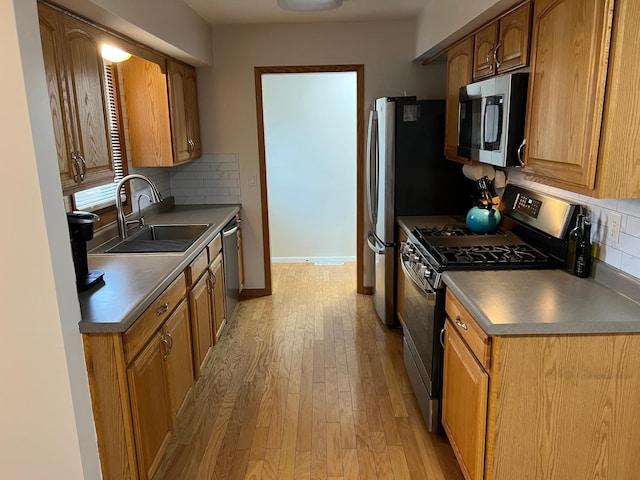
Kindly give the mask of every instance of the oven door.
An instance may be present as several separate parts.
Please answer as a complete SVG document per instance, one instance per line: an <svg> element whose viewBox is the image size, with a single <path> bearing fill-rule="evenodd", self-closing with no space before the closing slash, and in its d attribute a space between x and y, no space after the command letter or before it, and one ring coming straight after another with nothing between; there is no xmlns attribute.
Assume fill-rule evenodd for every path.
<svg viewBox="0 0 640 480"><path fill-rule="evenodd" d="M439 340L439 334L444 322L444 297L442 289L434 289L429 286L423 286L417 278L415 273L402 262L405 286L404 293L404 315L402 322L405 349L404 354L404 362L426 424L429 431L437 431L439 424L439 399L441 388L443 350Z"/></svg>

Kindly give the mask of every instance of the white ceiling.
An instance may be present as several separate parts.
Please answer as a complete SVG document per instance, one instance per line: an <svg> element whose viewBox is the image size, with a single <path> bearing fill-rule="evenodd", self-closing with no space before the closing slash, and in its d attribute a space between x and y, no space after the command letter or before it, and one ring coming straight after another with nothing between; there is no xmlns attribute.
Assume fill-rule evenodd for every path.
<svg viewBox="0 0 640 480"><path fill-rule="evenodd" d="M183 0L189 6L212 25L221 24L313 23L320 22L346 22L388 20L401 20L415 18L430 0L343 0L343 6L334 10L315 12L300 12L284 11L278 8L276 0Z"/></svg>

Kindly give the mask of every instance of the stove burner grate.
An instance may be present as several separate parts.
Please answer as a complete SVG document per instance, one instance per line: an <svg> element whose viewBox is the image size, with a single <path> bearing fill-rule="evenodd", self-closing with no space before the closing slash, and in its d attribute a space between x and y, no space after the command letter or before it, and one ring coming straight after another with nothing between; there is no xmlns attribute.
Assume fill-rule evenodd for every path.
<svg viewBox="0 0 640 480"><path fill-rule="evenodd" d="M528 245L501 245L499 246L439 246L434 252L437 260L443 267L450 266L485 266L489 268L509 268L515 266L532 266L545 265L549 263L549 257Z"/></svg>

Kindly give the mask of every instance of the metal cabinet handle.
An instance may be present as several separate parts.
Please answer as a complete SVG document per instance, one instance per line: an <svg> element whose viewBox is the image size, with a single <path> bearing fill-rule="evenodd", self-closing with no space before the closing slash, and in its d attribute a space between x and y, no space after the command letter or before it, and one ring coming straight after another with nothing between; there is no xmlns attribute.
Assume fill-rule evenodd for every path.
<svg viewBox="0 0 640 480"><path fill-rule="evenodd" d="M524 167L524 162L522 158L522 153L525 146L527 142L526 138L524 138L521 143L517 150L517 155L518 161L522 167L523 165Z"/></svg>
<svg viewBox="0 0 640 480"><path fill-rule="evenodd" d="M73 177L74 182L76 183L80 183L80 167L76 153L72 151L71 153L72 167L74 172Z"/></svg>
<svg viewBox="0 0 640 480"><path fill-rule="evenodd" d="M161 308L156 311L156 316L161 316L168 311L169 307L168 303L165 303Z"/></svg>
<svg viewBox="0 0 640 480"><path fill-rule="evenodd" d="M169 351L170 353L174 345L174 341L172 336L169 330L166 331L166 335L168 338L170 343L169 344Z"/></svg>
<svg viewBox="0 0 640 480"><path fill-rule="evenodd" d="M167 339L165 335L161 335L161 340L165 347L165 352L163 356L163 360L166 360L171 350L170 344L168 339Z"/></svg>
<svg viewBox="0 0 640 480"><path fill-rule="evenodd" d="M208 275L206 280L208 293L209 291L210 293L213 289L213 283L212 274L211 270L208 270Z"/></svg>
<svg viewBox="0 0 640 480"><path fill-rule="evenodd" d="M439 337L440 343L441 344L444 349L445 347L445 342L444 338L446 327L446 323L441 330L440 333Z"/></svg>
<svg viewBox="0 0 640 480"><path fill-rule="evenodd" d="M501 64L501 63L498 59L498 52L501 46L501 44L499 41L498 43L494 50L493 54L494 62L496 66L496 69L499 69Z"/></svg>
<svg viewBox="0 0 640 480"><path fill-rule="evenodd" d="M490 58L491 52L494 48L493 45L491 45L486 55L486 63L488 64L489 72L492 72L493 70L493 65L491 62Z"/></svg>
<svg viewBox="0 0 640 480"><path fill-rule="evenodd" d="M467 324L466 324L461 321L461 317L458 315L455 320L455 324L461 328L465 330L467 330L468 329Z"/></svg>
<svg viewBox="0 0 640 480"><path fill-rule="evenodd" d="M79 153L77 157L81 164L82 168L80 175L80 182L84 181L86 175L87 167L84 157L80 154Z"/></svg>

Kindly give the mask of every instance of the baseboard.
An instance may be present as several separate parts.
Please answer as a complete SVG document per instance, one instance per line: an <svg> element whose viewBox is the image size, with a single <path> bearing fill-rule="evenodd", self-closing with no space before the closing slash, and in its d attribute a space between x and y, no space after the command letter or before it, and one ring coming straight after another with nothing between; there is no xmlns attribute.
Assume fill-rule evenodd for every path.
<svg viewBox="0 0 640 480"><path fill-rule="evenodd" d="M342 256L328 257L322 256L320 257L272 257L272 263L306 263L322 265L341 265L345 263L352 263L356 261L356 257L350 256Z"/></svg>
<svg viewBox="0 0 640 480"><path fill-rule="evenodd" d="M245 289L247 288L243 289L239 297L240 300L255 298L266 296L268 296L266 289L262 288L263 289Z"/></svg>

